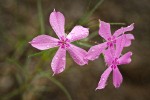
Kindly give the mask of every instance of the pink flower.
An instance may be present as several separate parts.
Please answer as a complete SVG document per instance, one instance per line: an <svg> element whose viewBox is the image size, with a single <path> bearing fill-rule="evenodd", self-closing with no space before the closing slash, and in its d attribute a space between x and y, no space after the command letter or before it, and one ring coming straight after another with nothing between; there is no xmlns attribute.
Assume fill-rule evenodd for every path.
<svg viewBox="0 0 150 100"><path fill-rule="evenodd" d="M131 58L132 52L128 52L125 54L121 56L121 53L126 42L125 36L122 37L117 39L116 42L116 48L112 50L114 50L112 54L110 51L110 49L105 50L104 53L105 62L106 62L108 67L101 76L100 80L96 89L97 91L97 89L101 89L105 88L107 79L109 76L112 70L113 72L113 84L115 87L116 88L120 87L121 82L122 84L123 78L118 68L118 65L127 64L129 64L131 62Z"/></svg>
<svg viewBox="0 0 150 100"><path fill-rule="evenodd" d="M64 71L66 64L66 49L70 54L71 56L77 64L82 65L87 64L87 59L86 61L83 57L88 53L86 51L70 43L84 38L86 38L89 34L89 29L78 25L79 26L75 26L70 33L66 36L65 32L64 29L65 31L64 25L65 27L65 20L64 16L61 12L57 12L54 10L50 15L49 20L50 24L55 32L59 39L57 39L53 37L46 35L40 35L34 38L30 43L32 46L40 50L45 50L56 47L59 47L58 52L57 50L56 54L52 60L51 65L52 69L54 73L54 74L58 74Z"/></svg>
<svg viewBox="0 0 150 100"><path fill-rule="evenodd" d="M131 34L124 34L124 33L128 31L132 31L134 27L134 24L129 25L131 26L123 27L115 31L113 35L111 35L110 24L103 21L100 21L99 35L104 38L106 42L99 44L94 46L89 49L88 54L85 58L89 60L93 60L97 59L102 52L108 47L108 48L113 49L113 47L116 43L116 40L123 35L123 33L126 37L126 42L124 46L126 47L131 45L131 40L135 39L133 38L135 37Z"/></svg>

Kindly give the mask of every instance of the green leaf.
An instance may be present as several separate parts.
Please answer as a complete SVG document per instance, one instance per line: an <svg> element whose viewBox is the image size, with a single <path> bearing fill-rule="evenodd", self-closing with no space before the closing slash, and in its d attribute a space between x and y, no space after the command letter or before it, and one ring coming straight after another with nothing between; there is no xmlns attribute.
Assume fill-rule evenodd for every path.
<svg viewBox="0 0 150 100"><path fill-rule="evenodd" d="M28 58L35 57L33 56L38 56L43 54L48 51L40 51L42 52L35 53L28 56Z"/></svg>

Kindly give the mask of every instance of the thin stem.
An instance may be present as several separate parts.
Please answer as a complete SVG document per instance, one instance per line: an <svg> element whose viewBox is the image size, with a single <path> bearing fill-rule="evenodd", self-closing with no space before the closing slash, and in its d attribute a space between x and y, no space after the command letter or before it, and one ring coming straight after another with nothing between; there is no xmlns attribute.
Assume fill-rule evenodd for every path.
<svg viewBox="0 0 150 100"><path fill-rule="evenodd" d="M92 45L87 43L87 42L82 41L78 42L80 41L76 42L76 45L87 47L89 48L93 46Z"/></svg>
<svg viewBox="0 0 150 100"><path fill-rule="evenodd" d="M110 23L110 25L126 25L126 23Z"/></svg>
<svg viewBox="0 0 150 100"><path fill-rule="evenodd" d="M38 14L40 26L40 30L41 34L45 33L44 21L42 8L42 4L41 0L37 0L37 2Z"/></svg>
<svg viewBox="0 0 150 100"><path fill-rule="evenodd" d="M36 56L42 55L44 53L48 51L41 51L33 54L28 55L28 59L29 58Z"/></svg>
<svg viewBox="0 0 150 100"><path fill-rule="evenodd" d="M86 14L81 18L80 24L82 24L86 23L86 21L94 12L103 2L105 0L99 0L97 4L93 7L93 9Z"/></svg>
<svg viewBox="0 0 150 100"><path fill-rule="evenodd" d="M62 90L66 95L68 99L68 100L72 100L71 96L67 90L59 81L52 77L50 77L50 73L48 72L41 72L41 75L48 78L49 79Z"/></svg>

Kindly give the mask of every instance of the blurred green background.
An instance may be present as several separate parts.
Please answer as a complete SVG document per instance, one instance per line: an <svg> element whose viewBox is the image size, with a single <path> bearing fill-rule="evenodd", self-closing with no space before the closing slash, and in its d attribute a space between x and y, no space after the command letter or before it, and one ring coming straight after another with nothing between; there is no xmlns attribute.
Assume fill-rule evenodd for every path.
<svg viewBox="0 0 150 100"><path fill-rule="evenodd" d="M150 49L150 0L0 0L0 100L150 100L150 59L149 61L150 53L149 51ZM121 27L126 26L132 23L135 23L135 29L131 32L135 35L135 39L130 47L124 49L124 53L130 50L133 52L132 62L128 65L120 66L120 69L124 79L122 84L119 89L115 89L112 83L112 76L110 76L108 80L108 84L104 90L95 91L95 87L96 88L101 75L105 69L105 63L101 57L85 66L81 67L74 63L71 57L67 53L67 62L65 71L62 73L53 77L52 76L52 71L50 67L50 63L57 49L57 48L52 49L42 52L32 47L28 43L31 39L40 34L48 34L52 36L57 37L56 36L49 24L49 16L54 8L58 11L62 12L65 16L66 20L66 30L67 34L75 25L82 25L90 28L90 36L86 39L91 39L89 40L80 41L75 44L87 50L89 49L89 46L97 44L102 42L102 38L98 36L98 19L111 23L112 31Z"/></svg>

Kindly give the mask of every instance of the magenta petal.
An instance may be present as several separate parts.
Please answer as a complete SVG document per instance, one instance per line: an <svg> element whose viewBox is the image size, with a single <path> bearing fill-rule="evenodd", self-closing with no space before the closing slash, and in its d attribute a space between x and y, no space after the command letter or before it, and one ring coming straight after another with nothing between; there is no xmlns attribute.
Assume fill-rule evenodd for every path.
<svg viewBox="0 0 150 100"><path fill-rule="evenodd" d="M122 56L118 59L120 65L123 64L129 64L131 61L132 52L128 52Z"/></svg>
<svg viewBox="0 0 150 100"><path fill-rule="evenodd" d="M101 76L100 80L96 89L96 90L99 89L104 89L106 85L106 82L112 70L112 68L110 67L108 67Z"/></svg>
<svg viewBox="0 0 150 100"><path fill-rule="evenodd" d="M98 58L99 56L104 50L107 46L107 45L106 41L105 43L102 43L91 47L88 52L87 57L86 55L85 59L92 60L92 61Z"/></svg>
<svg viewBox="0 0 150 100"><path fill-rule="evenodd" d="M113 83L115 87L116 88L120 87L121 84L123 80L123 78L117 66L115 67L117 68L113 69Z"/></svg>
<svg viewBox="0 0 150 100"><path fill-rule="evenodd" d="M82 27L84 26L75 26L72 30L68 35L67 37L71 42L85 38L89 35L89 29L87 28Z"/></svg>
<svg viewBox="0 0 150 100"><path fill-rule="evenodd" d="M119 37L118 37L116 41L116 46L115 57L119 58L124 47L126 42L126 37L127 36L123 35Z"/></svg>
<svg viewBox="0 0 150 100"><path fill-rule="evenodd" d="M105 39L105 40L109 40L107 39L111 37L111 35L110 24L103 21L100 21L100 25L99 28L100 26L99 31L99 35Z"/></svg>
<svg viewBox="0 0 150 100"><path fill-rule="evenodd" d="M69 46L68 49L67 49L69 53L75 62L79 65L83 65L87 64L87 60L83 58L87 55L87 52L85 50L78 47L74 45L70 44L70 48Z"/></svg>
<svg viewBox="0 0 150 100"><path fill-rule="evenodd" d="M66 63L66 49L59 47L59 48L52 60L51 65L51 67L54 73L53 75L56 74L58 74L64 71Z"/></svg>
<svg viewBox="0 0 150 100"><path fill-rule="evenodd" d="M114 32L113 36L117 37L122 34L128 31L132 31L134 28L134 22L133 24L129 25L131 26L123 27L119 29Z"/></svg>
<svg viewBox="0 0 150 100"><path fill-rule="evenodd" d="M131 45L131 40L134 40L134 38L133 34L125 34L126 36L126 40L125 47L127 47Z"/></svg>
<svg viewBox="0 0 150 100"><path fill-rule="evenodd" d="M53 29L59 38L66 36L65 35L64 28L65 24L65 20L64 15L60 12L56 12L55 10L50 14L49 21Z"/></svg>
<svg viewBox="0 0 150 100"><path fill-rule="evenodd" d="M127 39L134 40L135 39L133 35L134 34L125 34Z"/></svg>
<svg viewBox="0 0 150 100"><path fill-rule="evenodd" d="M40 35L36 37L30 42L29 42L32 46L40 50L45 50L51 48L59 46L57 45L59 40L50 36L46 35Z"/></svg>
<svg viewBox="0 0 150 100"><path fill-rule="evenodd" d="M112 53L111 53L109 48L103 52L105 61L106 63L106 65L110 66L112 63L113 57Z"/></svg>

